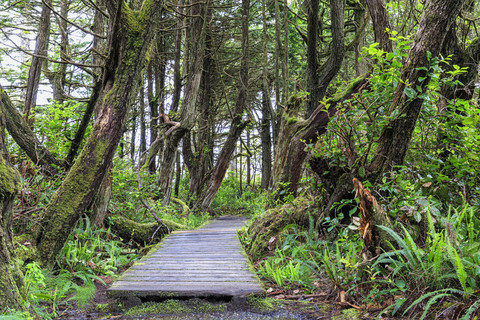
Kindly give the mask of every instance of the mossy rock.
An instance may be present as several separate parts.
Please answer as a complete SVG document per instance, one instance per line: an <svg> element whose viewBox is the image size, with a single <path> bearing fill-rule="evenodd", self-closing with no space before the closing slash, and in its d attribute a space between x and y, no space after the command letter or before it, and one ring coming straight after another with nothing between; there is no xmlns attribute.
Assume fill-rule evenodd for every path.
<svg viewBox="0 0 480 320"><path fill-rule="evenodd" d="M316 221L315 210L310 200L298 196L295 200L280 207L269 209L259 216L252 219L248 227L243 233L243 235L246 251L253 259L257 259L263 256L269 251L268 247L270 238L278 236L283 231L285 227L291 224L295 224L299 226L308 228L310 221L310 216L313 215Z"/></svg>

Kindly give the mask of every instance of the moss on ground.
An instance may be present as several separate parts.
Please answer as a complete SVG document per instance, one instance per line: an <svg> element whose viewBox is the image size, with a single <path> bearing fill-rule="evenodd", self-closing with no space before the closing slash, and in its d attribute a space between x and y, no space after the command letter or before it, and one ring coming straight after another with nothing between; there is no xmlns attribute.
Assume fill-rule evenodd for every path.
<svg viewBox="0 0 480 320"><path fill-rule="evenodd" d="M253 295L251 295L247 297L247 305L251 308L255 310L257 310L261 312L268 312L277 310L282 304L278 299L275 299L267 297L261 297Z"/></svg>
<svg viewBox="0 0 480 320"><path fill-rule="evenodd" d="M185 301L173 300L167 300L162 302L156 303L148 302L130 309L124 315L131 316L138 316L152 314L175 314L184 313L182 314L191 313L204 313L223 312L227 309L225 304L214 304L198 299L194 299Z"/></svg>

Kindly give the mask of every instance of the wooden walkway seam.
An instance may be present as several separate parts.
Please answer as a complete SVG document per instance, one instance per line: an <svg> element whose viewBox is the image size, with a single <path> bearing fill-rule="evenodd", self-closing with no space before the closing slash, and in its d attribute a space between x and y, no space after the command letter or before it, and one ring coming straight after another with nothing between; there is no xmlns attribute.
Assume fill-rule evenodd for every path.
<svg viewBox="0 0 480 320"><path fill-rule="evenodd" d="M110 296L117 297L135 296L140 297L201 297L244 296L252 294L264 294L263 288L258 278L254 273L237 237L236 230L241 228L247 220L241 217L222 217L197 230L181 231L174 232L161 242L160 248L150 253L138 261L119 278L107 291Z"/></svg>

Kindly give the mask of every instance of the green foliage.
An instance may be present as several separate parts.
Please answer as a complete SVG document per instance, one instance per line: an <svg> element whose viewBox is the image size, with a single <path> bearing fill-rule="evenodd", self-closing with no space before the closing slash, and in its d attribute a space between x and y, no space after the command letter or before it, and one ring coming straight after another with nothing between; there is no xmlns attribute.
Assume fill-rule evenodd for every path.
<svg viewBox="0 0 480 320"><path fill-rule="evenodd" d="M83 111L85 107L85 103L74 101L67 101L63 103L59 103L53 100L52 104L44 106L37 106L35 109L35 124L34 129L41 142L47 147L49 151L61 158L65 158L71 145L71 142L77 130L79 124L83 116ZM91 124L86 133L87 136L91 129Z"/></svg>
<svg viewBox="0 0 480 320"><path fill-rule="evenodd" d="M211 206L214 211L223 214L231 214L250 215L256 212L260 212L263 208L265 193L260 191L256 188L247 186L242 192L239 192L239 187L240 183L238 178L233 175L228 175L223 181L221 186Z"/></svg>
<svg viewBox="0 0 480 320"><path fill-rule="evenodd" d="M142 203L142 199L146 200L160 219L168 220L185 226L189 228L195 228L205 223L210 217L208 213L202 213L194 215L187 212L183 213L184 209L181 204L171 201L169 206L162 206L161 202L164 196L158 190L157 182L158 177L145 171L141 171L142 189L139 190L138 185L136 168L128 160L115 158L114 161L114 166L112 170L113 185L112 186L112 197L110 205L113 214L121 214L136 222L143 223L155 222L155 219ZM183 177L180 185L181 187L180 197L182 201L188 202L186 190L189 180Z"/></svg>
<svg viewBox="0 0 480 320"><path fill-rule="evenodd" d="M108 230L93 228L87 216L84 219L80 220L76 228L67 241L58 260L58 264L62 267L72 272L78 271L89 272L91 276L100 279L95 275L114 275L117 270L129 264L136 259L137 255L133 249L127 247Z"/></svg>

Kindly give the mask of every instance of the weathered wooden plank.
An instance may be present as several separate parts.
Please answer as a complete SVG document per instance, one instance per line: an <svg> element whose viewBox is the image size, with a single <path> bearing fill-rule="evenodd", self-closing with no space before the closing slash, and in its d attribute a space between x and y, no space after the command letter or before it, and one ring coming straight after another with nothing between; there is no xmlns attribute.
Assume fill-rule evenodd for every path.
<svg viewBox="0 0 480 320"><path fill-rule="evenodd" d="M236 233L246 220L242 218L224 218L213 222L199 230L175 232L162 242L161 248L140 260L109 288L109 294L116 296L128 295L145 296L194 296L198 297L209 296L234 296L263 293L263 290L255 274L250 271L248 260L244 255Z"/></svg>

